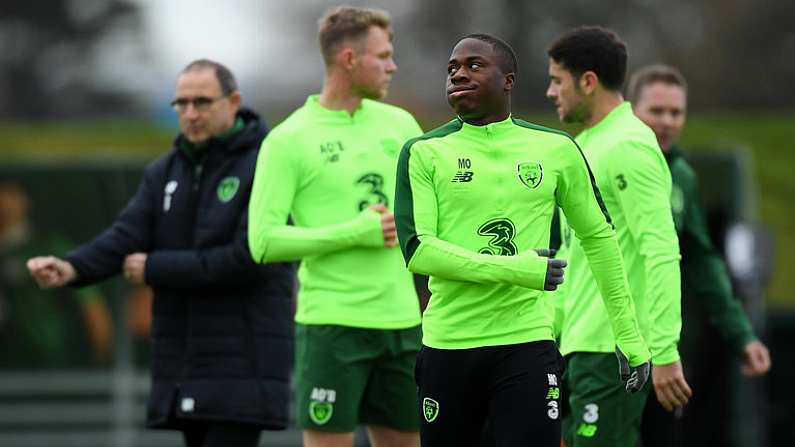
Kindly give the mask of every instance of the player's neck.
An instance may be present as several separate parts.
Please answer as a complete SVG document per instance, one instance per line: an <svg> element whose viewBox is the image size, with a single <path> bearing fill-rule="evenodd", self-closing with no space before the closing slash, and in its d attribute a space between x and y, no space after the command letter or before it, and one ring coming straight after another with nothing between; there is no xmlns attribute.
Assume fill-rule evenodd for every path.
<svg viewBox="0 0 795 447"><path fill-rule="evenodd" d="M489 124L506 120L511 114L511 100L510 96L506 96L503 102L492 104L486 107L487 110L470 116L464 115L458 115L462 120L468 124L476 126L483 126Z"/></svg>
<svg viewBox="0 0 795 447"><path fill-rule="evenodd" d="M330 110L346 110L349 114L353 115L356 109L360 107L362 101L362 97L355 93L353 89L350 80L346 77L332 72L327 74L319 99L320 106Z"/></svg>
<svg viewBox="0 0 795 447"><path fill-rule="evenodd" d="M486 115L474 117L475 116L460 116L461 119L468 124L475 126L483 126L494 123L503 121L507 119L511 115L509 110L502 111Z"/></svg>
<svg viewBox="0 0 795 447"><path fill-rule="evenodd" d="M622 104L624 100L621 93L608 91L602 91L597 94L593 101L593 105L590 116L584 123L586 128L591 128L599 123L611 112L617 107Z"/></svg>

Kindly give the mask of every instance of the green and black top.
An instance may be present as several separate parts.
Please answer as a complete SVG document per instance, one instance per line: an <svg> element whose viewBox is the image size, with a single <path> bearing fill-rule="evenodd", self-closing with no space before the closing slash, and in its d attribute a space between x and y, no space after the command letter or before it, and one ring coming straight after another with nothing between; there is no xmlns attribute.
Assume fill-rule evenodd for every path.
<svg viewBox="0 0 795 447"><path fill-rule="evenodd" d="M650 355L640 334L616 237L586 162L577 145L569 135L510 118L478 127L457 119L404 145L398 164L395 215L401 247L410 270L430 276L429 287L433 295L423 316L424 344L433 348L458 349L511 344L552 339L552 307L543 290L548 260L537 255L533 249L548 246L551 217L556 204L566 211L570 224L576 229L601 288L618 344L635 366L649 359Z"/></svg>

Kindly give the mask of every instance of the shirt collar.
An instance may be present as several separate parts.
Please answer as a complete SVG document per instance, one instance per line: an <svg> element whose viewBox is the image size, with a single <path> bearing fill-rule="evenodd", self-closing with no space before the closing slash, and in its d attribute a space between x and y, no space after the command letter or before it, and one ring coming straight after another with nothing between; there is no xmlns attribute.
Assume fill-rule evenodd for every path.
<svg viewBox="0 0 795 447"><path fill-rule="evenodd" d="M513 119L510 114L505 120L490 123L478 126L466 123L460 116L456 118L462 123L462 131L463 131L480 135L494 135L506 131L514 126Z"/></svg>
<svg viewBox="0 0 795 447"><path fill-rule="evenodd" d="M612 122L633 114L631 105L629 101L624 101L612 110L598 123L589 130L593 131L599 129L612 127Z"/></svg>
<svg viewBox="0 0 795 447"><path fill-rule="evenodd" d="M337 123L352 123L361 121L369 109L367 99L362 99L362 100L359 106L352 115L346 110L332 110L322 106L319 101L320 97L319 93L308 97L305 103L305 107L313 114L324 119Z"/></svg>
<svg viewBox="0 0 795 447"><path fill-rule="evenodd" d="M623 120L626 116L633 114L631 104L627 101L623 101L623 102L610 111L602 120L592 127L582 129L576 136L578 142L583 142L590 138L591 136L600 134L603 130L608 131L612 128L612 122L619 120Z"/></svg>

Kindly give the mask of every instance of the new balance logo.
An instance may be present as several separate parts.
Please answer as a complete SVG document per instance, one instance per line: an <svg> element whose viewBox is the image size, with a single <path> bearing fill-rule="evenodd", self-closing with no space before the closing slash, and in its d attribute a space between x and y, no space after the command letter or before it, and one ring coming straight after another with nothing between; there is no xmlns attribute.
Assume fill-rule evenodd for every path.
<svg viewBox="0 0 795 447"><path fill-rule="evenodd" d="M472 164L471 160L468 158L458 158L458 169L457 173L453 176L452 182L471 182L474 172L470 171Z"/></svg>
<svg viewBox="0 0 795 447"><path fill-rule="evenodd" d="M471 182L474 174L472 171L458 171L454 176L452 179L452 182Z"/></svg>

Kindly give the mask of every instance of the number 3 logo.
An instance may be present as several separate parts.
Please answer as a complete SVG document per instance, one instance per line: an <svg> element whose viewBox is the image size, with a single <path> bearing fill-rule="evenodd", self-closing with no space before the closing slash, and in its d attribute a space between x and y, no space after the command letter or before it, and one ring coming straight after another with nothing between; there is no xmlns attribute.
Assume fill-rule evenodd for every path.
<svg viewBox="0 0 795 447"><path fill-rule="evenodd" d="M599 418L599 408L597 404L592 404L585 405L585 411L583 415L583 421L590 424L597 422Z"/></svg>
<svg viewBox="0 0 795 447"><path fill-rule="evenodd" d="M616 176L617 187L622 191L626 189L628 185L625 176L622 174Z"/></svg>
<svg viewBox="0 0 795 447"><path fill-rule="evenodd" d="M517 246L512 242L516 232L514 224L508 219L504 218L497 218L489 221L479 227L478 234L482 236L491 236L491 240L488 242L488 246L480 249L478 253L492 255L512 256L517 254Z"/></svg>
<svg viewBox="0 0 795 447"><path fill-rule="evenodd" d="M388 207L389 205L387 196L383 193L384 181L383 176L375 173L368 173L360 177L356 182L357 185L366 185L369 189L369 196L361 200L358 205L360 212L369 206L377 204L382 204Z"/></svg>

